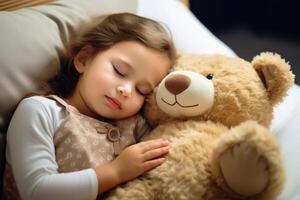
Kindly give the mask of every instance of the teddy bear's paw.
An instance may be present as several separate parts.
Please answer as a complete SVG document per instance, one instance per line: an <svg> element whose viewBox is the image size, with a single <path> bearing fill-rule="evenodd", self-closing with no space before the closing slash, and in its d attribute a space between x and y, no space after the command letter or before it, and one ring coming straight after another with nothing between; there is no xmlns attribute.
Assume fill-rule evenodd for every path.
<svg viewBox="0 0 300 200"><path fill-rule="evenodd" d="M269 179L268 166L266 158L262 157L257 151L254 147L247 143L241 143L235 145L228 149L221 155L220 160L220 165L223 176L229 188L236 193L240 195L249 197L250 196L258 195L266 189Z"/></svg>

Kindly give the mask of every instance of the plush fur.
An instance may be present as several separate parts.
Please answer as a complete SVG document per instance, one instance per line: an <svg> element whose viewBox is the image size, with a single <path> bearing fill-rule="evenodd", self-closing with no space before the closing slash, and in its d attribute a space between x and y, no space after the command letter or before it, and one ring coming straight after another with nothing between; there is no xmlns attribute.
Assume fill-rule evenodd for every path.
<svg viewBox="0 0 300 200"><path fill-rule="evenodd" d="M270 53L262 53L254 58L251 63L239 58L228 57L220 55L181 55L173 71L182 70L189 70L200 74L207 78L210 73L214 89L214 97L212 106L204 112L195 116L182 116L175 118L162 111L158 106L155 97L157 90L150 96L146 103L144 112L149 124L155 128L151 133L145 136L143 140L158 138L167 138L170 143L170 151L165 163L144 175L117 188L108 194L108 200L184 200L255 199L275 199L283 189L285 177L283 160L278 143L268 128L271 122L273 113L273 107L283 99L289 87L293 84L294 76L290 71L290 67L279 55ZM176 99L180 101L180 93Z"/></svg>

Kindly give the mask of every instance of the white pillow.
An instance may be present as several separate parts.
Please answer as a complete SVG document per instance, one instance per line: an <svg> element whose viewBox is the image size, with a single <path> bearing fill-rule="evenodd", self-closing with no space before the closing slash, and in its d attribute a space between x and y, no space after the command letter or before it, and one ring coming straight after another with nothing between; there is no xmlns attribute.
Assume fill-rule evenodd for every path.
<svg viewBox="0 0 300 200"><path fill-rule="evenodd" d="M232 56L236 55L233 51L215 36L193 15L190 10L179 1L173 0L139 0L138 3L137 14L162 22L168 26L172 33L176 48L183 52L195 54L204 53L219 53Z"/></svg>
<svg viewBox="0 0 300 200"><path fill-rule="evenodd" d="M284 191L279 199L282 200L300 200L300 193L299 189L300 183L300 158L299 154L300 138L300 88L298 85L294 85L288 92L288 96L284 99L283 103L278 106L274 111L274 118L272 126L272 130L276 135L281 145L286 165L287 179L287 183Z"/></svg>

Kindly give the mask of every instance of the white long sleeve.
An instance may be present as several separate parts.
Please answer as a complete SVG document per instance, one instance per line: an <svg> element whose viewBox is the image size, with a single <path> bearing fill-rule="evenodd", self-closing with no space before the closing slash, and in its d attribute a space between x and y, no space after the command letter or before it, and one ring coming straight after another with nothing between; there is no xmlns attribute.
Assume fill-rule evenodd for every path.
<svg viewBox="0 0 300 200"><path fill-rule="evenodd" d="M7 152L6 150L7 161L12 167L14 177L22 199L27 200L63 200L67 199L78 200L96 199L98 190L98 183L96 175L93 169L89 169L70 173L58 173L57 170L58 167L55 158L55 150L53 142L53 137L56 129L65 116L64 109L58 105L55 101L42 97L30 97L22 101L19 105L11 121L7 135Z"/></svg>

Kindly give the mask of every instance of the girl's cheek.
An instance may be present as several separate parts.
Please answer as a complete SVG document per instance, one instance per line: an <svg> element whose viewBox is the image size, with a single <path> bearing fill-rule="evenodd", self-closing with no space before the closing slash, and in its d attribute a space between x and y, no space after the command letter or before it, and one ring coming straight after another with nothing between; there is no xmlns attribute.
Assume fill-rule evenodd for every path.
<svg viewBox="0 0 300 200"><path fill-rule="evenodd" d="M136 104L137 110L139 110L142 106L145 100L146 99L142 96L138 96L140 97L137 97Z"/></svg>
<svg viewBox="0 0 300 200"><path fill-rule="evenodd" d="M141 101L140 102L140 109L142 107L145 101L145 97L142 97Z"/></svg>

